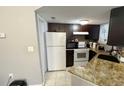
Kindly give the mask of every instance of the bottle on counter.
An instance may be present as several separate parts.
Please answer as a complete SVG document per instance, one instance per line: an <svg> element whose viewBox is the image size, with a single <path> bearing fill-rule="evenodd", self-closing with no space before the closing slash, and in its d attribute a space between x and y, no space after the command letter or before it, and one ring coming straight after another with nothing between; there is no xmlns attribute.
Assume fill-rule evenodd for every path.
<svg viewBox="0 0 124 93"><path fill-rule="evenodd" d="M78 40L79 39L75 38L75 42L78 42Z"/></svg>
<svg viewBox="0 0 124 93"><path fill-rule="evenodd" d="M94 41L93 45L93 49L96 49L97 42L96 44Z"/></svg>
<svg viewBox="0 0 124 93"><path fill-rule="evenodd" d="M92 49L92 46L93 42L89 42L90 49L91 47Z"/></svg>

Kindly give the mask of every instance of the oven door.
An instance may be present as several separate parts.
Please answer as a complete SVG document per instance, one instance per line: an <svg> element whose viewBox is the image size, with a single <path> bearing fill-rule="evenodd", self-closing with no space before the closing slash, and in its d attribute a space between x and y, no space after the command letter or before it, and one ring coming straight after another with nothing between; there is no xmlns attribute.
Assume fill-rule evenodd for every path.
<svg viewBox="0 0 124 93"><path fill-rule="evenodd" d="M89 56L89 49L75 49L74 52L74 61L76 62L80 62L88 60Z"/></svg>

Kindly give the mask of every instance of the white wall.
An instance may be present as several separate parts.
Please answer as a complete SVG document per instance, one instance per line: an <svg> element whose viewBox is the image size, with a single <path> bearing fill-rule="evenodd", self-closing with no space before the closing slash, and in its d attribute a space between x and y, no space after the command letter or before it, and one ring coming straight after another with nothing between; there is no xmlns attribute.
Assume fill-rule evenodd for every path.
<svg viewBox="0 0 124 93"><path fill-rule="evenodd" d="M42 81L41 72L39 60L38 47L37 40L36 27L35 18L35 14L34 10L38 8L39 7L0 7L0 32L4 32L6 34L6 38L4 39L0 39L0 85L6 85L9 73L14 73L15 80L16 79L27 79L28 83L28 84L32 85L33 84L41 84ZM28 45L29 46L34 46L34 51L33 53L29 53L27 50Z"/></svg>
<svg viewBox="0 0 124 93"><path fill-rule="evenodd" d="M108 39L109 24L107 23L105 24L100 25L100 29L99 40L98 42L102 44L106 44Z"/></svg>

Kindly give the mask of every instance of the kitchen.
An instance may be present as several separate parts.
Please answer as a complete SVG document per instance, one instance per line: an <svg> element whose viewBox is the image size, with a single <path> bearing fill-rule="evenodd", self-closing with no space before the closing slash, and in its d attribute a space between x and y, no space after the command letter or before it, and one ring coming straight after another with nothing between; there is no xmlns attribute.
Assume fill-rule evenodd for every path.
<svg viewBox="0 0 124 93"><path fill-rule="evenodd" d="M66 32L66 67L69 67L74 65L75 66L80 66L82 64L86 64L91 58L89 60L89 49L90 47L94 47L95 49L96 45L95 44L97 43L99 39L100 25L94 24L96 25L87 24L89 25L72 24L56 23L48 23L48 32L55 32L57 33ZM54 38L58 39L57 36ZM105 30L108 31L108 28ZM90 43L91 45L88 44ZM79 54L79 58L78 56ZM92 56L91 54L90 56ZM81 59L80 57L81 55Z"/></svg>
<svg viewBox="0 0 124 93"><path fill-rule="evenodd" d="M94 42L96 41L97 43L99 36L100 25L85 25L75 24L71 24L55 23L48 23L48 31L51 32L66 32L66 39L67 37L66 42L66 65L67 67L72 66L73 66L74 62L74 61L78 63L77 65L82 63L79 62L84 61L88 61L89 55L88 42L90 41ZM80 55L80 52L85 52L81 54L85 54L80 56L82 56L86 57L82 59L79 58L78 60L76 56L79 55L75 53L78 53L78 51ZM94 33L91 32L93 31ZM79 33L74 33L77 32Z"/></svg>
<svg viewBox="0 0 124 93"><path fill-rule="evenodd" d="M101 51L102 52L111 52L112 49L116 50L117 48L114 46L107 45L107 41L108 37L110 10L116 7L111 7L113 6L109 7L81 7L58 7L60 8L54 7L45 7L44 10L39 10L38 13L47 20L48 24L47 23L48 30L49 31L45 33L46 39L46 44L47 60L48 68L47 66L47 71L55 71L66 70L66 68L73 66L77 67L80 66L84 66L97 54L97 50ZM78 19L78 21L75 21L71 22L72 20L70 21L71 17L73 19ZM70 10L74 10L75 8L75 12L66 13ZM79 10L79 12L76 11L78 8ZM86 17L82 17L81 19L81 16L85 16ZM78 16L79 18L77 18L77 14ZM46 11L47 9L47 13ZM82 12L83 10L83 14ZM83 23L84 21L84 25Z"/></svg>

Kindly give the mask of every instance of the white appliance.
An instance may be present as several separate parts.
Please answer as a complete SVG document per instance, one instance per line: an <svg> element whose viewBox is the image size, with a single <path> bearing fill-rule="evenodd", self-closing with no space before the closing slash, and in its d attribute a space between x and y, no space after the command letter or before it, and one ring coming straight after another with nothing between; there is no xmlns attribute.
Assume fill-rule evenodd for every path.
<svg viewBox="0 0 124 93"><path fill-rule="evenodd" d="M47 53L48 68L48 71L61 70L65 70L66 68L66 33L64 32L46 32L46 39Z"/></svg>
<svg viewBox="0 0 124 93"><path fill-rule="evenodd" d="M88 62L89 56L89 48L83 48L81 49L75 49L74 52L74 66L79 66L84 65Z"/></svg>
<svg viewBox="0 0 124 93"><path fill-rule="evenodd" d="M84 41L80 41L82 42L78 42L78 48L85 48L86 46L86 42Z"/></svg>

